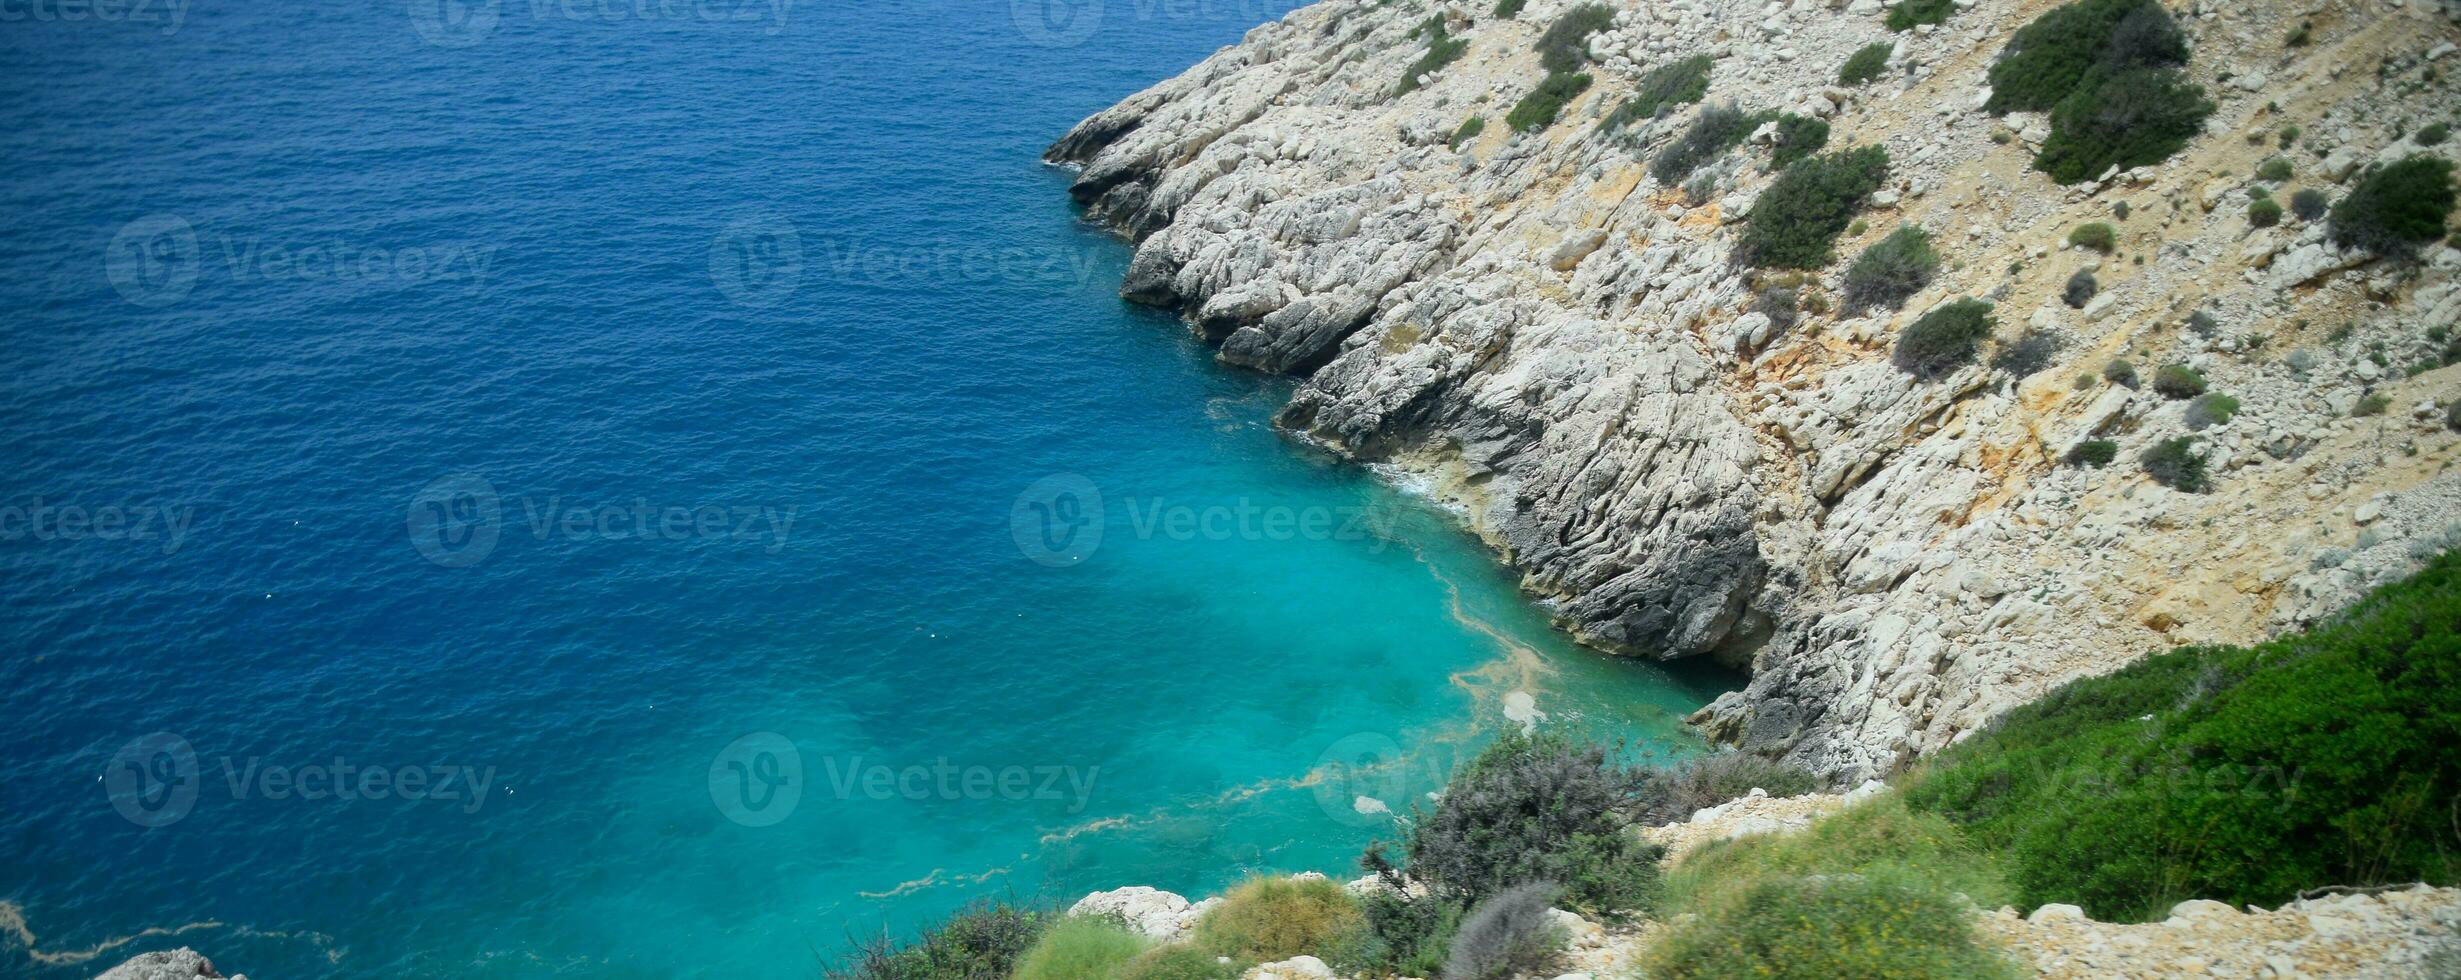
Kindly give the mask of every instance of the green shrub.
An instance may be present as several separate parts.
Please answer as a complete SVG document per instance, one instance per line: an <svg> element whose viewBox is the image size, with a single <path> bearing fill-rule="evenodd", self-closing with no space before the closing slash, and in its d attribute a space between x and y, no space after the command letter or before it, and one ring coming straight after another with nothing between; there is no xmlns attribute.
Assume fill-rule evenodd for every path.
<svg viewBox="0 0 2461 980"><path fill-rule="evenodd" d="M2116 231L2110 224L2101 222L2090 222L2079 225L2072 230L2067 239L2069 245L2088 248L2106 254L2111 253L2115 247Z"/></svg>
<svg viewBox="0 0 2461 980"><path fill-rule="evenodd" d="M2117 458L2117 442L2106 439L2093 439L2081 442L2071 448L2064 458L2069 465L2092 468L2101 468L2107 466Z"/></svg>
<svg viewBox="0 0 2461 980"><path fill-rule="evenodd" d="M2071 308L2082 309L2098 292L2098 279L2089 271L2080 269L2065 282L2062 293L2062 301Z"/></svg>
<svg viewBox="0 0 2461 980"><path fill-rule="evenodd" d="M1993 369L2005 371L2020 380L2046 369L2052 364L2063 344L2059 337L2050 333L2030 330L2015 341L2001 345L1992 358L1990 364Z"/></svg>
<svg viewBox="0 0 2461 980"><path fill-rule="evenodd" d="M1971 362L1978 346L1993 330L1992 304L1968 297L1930 311L1903 329L1895 347L1891 360L1899 368L1926 380L1946 374Z"/></svg>
<svg viewBox="0 0 2461 980"><path fill-rule="evenodd" d="M1625 832L1625 810L1641 786L1643 775L1609 761L1603 748L1577 744L1558 735L1506 733L1455 774L1430 813L1415 808L1405 847L1408 874L1435 894L1465 907L1514 885L1537 881L1559 882L1574 906L1598 911L1645 908L1652 898L1659 848ZM1381 874L1385 870L1381 844L1371 847L1362 863Z"/></svg>
<svg viewBox="0 0 2461 980"><path fill-rule="evenodd" d="M1855 51L1841 66L1838 78L1840 85L1850 87L1861 86L1877 79L1886 71L1887 62L1894 49L1891 43L1882 42L1868 45Z"/></svg>
<svg viewBox="0 0 2461 980"><path fill-rule="evenodd" d="M2162 367L2157 371L2152 384L2153 390L2167 398L2174 399L2187 399L2203 394L2208 388L2206 379L2197 371L2183 364L2170 364Z"/></svg>
<svg viewBox="0 0 2461 980"><path fill-rule="evenodd" d="M2192 438L2176 437L2157 444L2145 452L2140 460L2147 474L2158 483L2183 492L2200 493L2209 488L2206 455L2194 449Z"/></svg>
<svg viewBox="0 0 2461 980"><path fill-rule="evenodd" d="M2391 403L2390 396L2380 392L2371 392L2360 398L2351 411L2352 417L2374 417L2383 415L2389 408Z"/></svg>
<svg viewBox="0 0 2461 980"><path fill-rule="evenodd" d="M1175 943L1149 949L1125 965L1118 975L1118 980L1237 980L1250 965L1238 962L1224 963L1216 955L1184 943Z"/></svg>
<svg viewBox="0 0 2461 980"><path fill-rule="evenodd" d="M1940 263L1927 232L1913 225L1902 225L1887 236L1868 247L1850 264L1845 274L1841 299L1849 315L1877 307L1897 308L1907 299L1929 284Z"/></svg>
<svg viewBox="0 0 2461 980"><path fill-rule="evenodd" d="M1548 913L1559 889L1552 884L1534 883L1513 887L1483 901L1461 922L1442 973L1443 980L1501 980L1519 974L1547 975L1568 937Z"/></svg>
<svg viewBox="0 0 2461 980"><path fill-rule="evenodd" d="M2188 647L2147 658L2104 677L2077 680L2005 715L1988 728L1941 754L1907 791L1910 803L1956 821L1985 846L2005 849L2022 905L2068 901L2105 920L2153 919L2188 897L2273 907L2312 887L2419 881L2448 885L2461 879L2461 831L2450 818L2461 770L2461 663L2461 553L2445 553L2408 580L2383 587L2332 621L2252 647Z"/></svg>
<svg viewBox="0 0 2461 980"><path fill-rule="evenodd" d="M1684 912L1703 912L1732 898L1758 878L1887 874L1921 881L1972 897L1977 903L1998 904L2010 896L2001 869L1992 855L1976 847L1955 824L1938 815L1910 810L1896 793L1885 794L1817 821L1799 834L1750 837L1708 843L1692 851L1667 874L1663 904L1669 919Z"/></svg>
<svg viewBox="0 0 2461 980"><path fill-rule="evenodd" d="M1527 0L1499 0L1493 8L1492 13L1495 18L1508 20L1516 18L1526 5Z"/></svg>
<svg viewBox="0 0 2461 980"><path fill-rule="evenodd" d="M1151 944L1146 939L1108 918L1067 916L1052 924L1018 962L1012 980L1077 980L1117 976Z"/></svg>
<svg viewBox="0 0 2461 980"><path fill-rule="evenodd" d="M1772 151L1770 165L1772 170L1782 169L1821 150L1826 145L1830 130L1829 124L1823 120L1785 112L1777 117L1776 141Z"/></svg>
<svg viewBox="0 0 2461 980"><path fill-rule="evenodd" d="M2325 216L2328 208L2328 202L2324 193L2318 189L2309 188L2299 190L2292 195L2290 209L2300 220L2311 222Z"/></svg>
<svg viewBox="0 0 2461 980"><path fill-rule="evenodd" d="M2446 222L2455 205L2452 163L2419 153L2389 165L2371 169L2331 210L2327 228L2337 246L2363 249L2381 256L2404 258L2413 256L2420 246L2444 237Z"/></svg>
<svg viewBox="0 0 2461 980"><path fill-rule="evenodd" d="M1668 931L1645 955L1647 975L1657 978L1723 980L1747 976L1799 978L1875 977L1978 980L2026 975L1977 936L1967 906L1945 891L1883 875L1827 878L1770 877L1756 880L1742 895Z"/></svg>
<svg viewBox="0 0 2461 980"><path fill-rule="evenodd" d="M1892 32L1906 32L1919 25L1934 25L1943 23L1955 9L1952 0L1902 0L1885 17L1884 26Z"/></svg>
<svg viewBox="0 0 2461 980"><path fill-rule="evenodd" d="M1743 797L1756 788L1774 797L1798 796L1820 789L1819 777L1803 767L1737 751L1720 751L1694 757L1652 774L1636 798L1635 820L1644 825L1655 826L1688 820L1695 812Z"/></svg>
<svg viewBox="0 0 2461 980"><path fill-rule="evenodd" d="M2446 412L2446 422L2447 428L2456 432L2461 432L2461 399L2456 399L2447 405Z"/></svg>
<svg viewBox="0 0 2461 980"><path fill-rule="evenodd" d="M1658 117L1679 105L1696 103L1706 96L1714 59L1707 55L1695 55L1655 67L1637 79L1634 94L1604 120L1601 129L1612 131L1633 123Z"/></svg>
<svg viewBox="0 0 2461 980"><path fill-rule="evenodd" d="M2105 380L2134 389L2139 382L2139 377L2132 363L2123 359L2114 359L2106 364L2102 373Z"/></svg>
<svg viewBox="0 0 2461 980"><path fill-rule="evenodd" d="M2251 201L2247 211L2247 220L2252 228L2268 228L2277 225L2281 219L2284 210L2280 204L2268 198L2259 198Z"/></svg>
<svg viewBox="0 0 2461 980"><path fill-rule="evenodd" d="M2312 41L2312 23L2303 22L2285 38L2285 46L2292 48L2299 48L2307 46Z"/></svg>
<svg viewBox="0 0 2461 980"><path fill-rule="evenodd" d="M842 960L822 967L829 980L1004 980L1056 916L1038 909L985 901L970 904L924 930L912 941L900 946L883 934L857 941L851 953Z"/></svg>
<svg viewBox="0 0 2461 980"><path fill-rule="evenodd" d="M2439 145L2450 137L2450 125L2441 121L2423 127L2413 134L2412 141L2421 146L2430 146Z"/></svg>
<svg viewBox="0 0 2461 980"><path fill-rule="evenodd" d="M2275 183L2290 181L2294 176L2293 165L2287 158L2276 156L2263 161L2256 170L2257 179Z"/></svg>
<svg viewBox="0 0 2461 980"><path fill-rule="evenodd" d="M1760 290L1755 296L1752 310L1769 317L1778 334L1794 329L1800 314L1800 290L1795 286L1770 286Z"/></svg>
<svg viewBox="0 0 2461 980"><path fill-rule="evenodd" d="M2229 395L2217 392L2201 395L2192 400L2185 411L2184 418L2190 429L2198 431L2227 422L2240 408L2240 401Z"/></svg>
<svg viewBox="0 0 2461 980"><path fill-rule="evenodd" d="M2175 69L2138 68L2111 74L2093 72L2078 89L2050 110L2051 131L2032 164L2063 184L2094 179L2113 166L2124 169L2160 162L2180 150L2203 129L2203 122L2216 108L2200 88Z"/></svg>
<svg viewBox="0 0 2461 980"><path fill-rule="evenodd" d="M1442 13L1431 16L1425 30L1429 40L1429 49L1408 68L1396 89L1395 95L1406 94L1417 89L1422 76L1437 72L1462 56L1469 46L1468 40L1449 36Z"/></svg>
<svg viewBox="0 0 2461 980"><path fill-rule="evenodd" d="M1483 131L1485 124L1484 115L1474 115L1463 122L1450 139L1450 144L1455 150L1476 139Z"/></svg>
<svg viewBox="0 0 2461 980"><path fill-rule="evenodd" d="M1613 10L1603 4L1591 3L1570 10L1559 16L1540 37L1535 46L1543 66L1551 75L1577 72L1590 63L1586 42L1591 35L1610 26L1613 19Z"/></svg>
<svg viewBox="0 0 2461 980"><path fill-rule="evenodd" d="M1387 879L1393 888L1372 892L1360 900L1366 926L1346 945L1349 963L1371 973L1421 977L1435 976L1442 970L1466 909L1460 903L1435 897L1411 897L1398 890L1403 882L1396 876Z"/></svg>
<svg viewBox="0 0 2461 980"><path fill-rule="evenodd" d="M1206 913L1195 926L1193 942L1200 949L1236 960L1273 961L1327 949L1365 923L1357 902L1339 885L1327 879L1254 878L1226 892L1221 903Z"/></svg>
<svg viewBox="0 0 2461 980"><path fill-rule="evenodd" d="M1565 105L1588 89L1592 81L1591 76L1580 73L1554 73L1547 76L1533 91L1518 102L1507 114L1507 125L1515 131L1532 132L1543 130L1552 124Z"/></svg>
<svg viewBox="0 0 2461 980"><path fill-rule="evenodd" d="M1762 267L1809 269L1826 265L1833 258L1835 237L1847 227L1866 198L1885 183L1889 161L1885 150L1875 145L1809 157L1785 169L1761 194L1749 216L1738 247L1747 264Z"/></svg>
<svg viewBox="0 0 2461 980"><path fill-rule="evenodd" d="M1698 168L1744 140L1763 120L1731 105L1704 106L1683 134L1665 146L1652 160L1650 174L1664 186L1678 185Z"/></svg>
<svg viewBox="0 0 2461 980"><path fill-rule="evenodd" d="M1987 76L1993 94L1984 107L1994 114L2023 110L2050 111L2086 83L2088 75L2098 69L2106 73L2138 68L2176 67L2187 63L2188 51L2184 36L2155 0L2083 0L2050 10L2014 33Z"/></svg>

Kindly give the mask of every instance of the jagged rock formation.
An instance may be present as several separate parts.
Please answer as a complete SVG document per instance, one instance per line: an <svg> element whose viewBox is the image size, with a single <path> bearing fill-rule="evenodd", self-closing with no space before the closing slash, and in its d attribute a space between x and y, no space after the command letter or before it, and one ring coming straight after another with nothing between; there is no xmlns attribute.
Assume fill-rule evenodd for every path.
<svg viewBox="0 0 2461 980"><path fill-rule="evenodd" d="M1589 39L1595 84L1541 132L1510 133L1502 117L1544 75L1531 45L1568 0L1538 0L1509 20L1485 4L1326 0L1259 28L1186 72L1087 119L1049 149L1048 160L1081 167L1072 191L1090 215L1138 241L1122 295L1180 309L1227 363L1304 377L1279 423L1339 454L1423 471L1582 640L1619 653L1748 663L1753 680L1695 717L1712 736L1852 779L1889 772L2059 683L2180 642L2243 641L2326 614L2439 544L2461 543L2461 450L2435 401L2461 395L2461 368L2405 369L2443 349L2427 328L2461 319L2460 251L2438 245L2405 267L2334 249L2319 220L2252 229L2245 215L2257 162L2281 152L2296 166L2291 185L2339 191L2361 165L2417 152L2456 153L2396 130L2454 116L2457 30L2446 9L2397 0L2202 1L2176 11L2195 51L2188 71L2219 104L2205 135L2169 161L2065 188L2027 167L2043 117L1984 115L1985 71L2011 31L2051 6L2039 0L1964 0L1947 24L1891 35L1879 0L1614 0L1614 25ZM1901 311L1807 312L1790 331L1760 312L1731 247L1768 177L1765 146L1749 141L1679 190L1648 177L1648 155L1688 124L1693 107L1612 130L1600 125L1649 68L1699 52L1715 58L1708 99L1825 118L1832 148L1885 145L1892 175L1838 251L1847 258L1903 222L1924 226L1951 264ZM1967 294L1994 301L2003 342L2030 331L2058 344L2049 368L2024 376L1980 363L1922 382L1888 363L1896 331L1926 310ZM2134 460L2157 441L2192 432L2183 402L2094 379L2111 359L2193 365L2244 406L2233 420L2193 430L2210 458L2214 492L2185 494L2148 481ZM1393 94L1434 15L1470 48L1407 94ZM1881 81L1840 88L1837 67L1859 46L1894 44ZM2061 466L2066 450L2095 435L2119 442L2120 461L2104 470ZM2067 231L2086 220L2116 224L2116 256L2065 246ZM2079 310L2060 301L2062 283L2090 268L2102 293ZM1835 296L1843 258L1809 279L1806 292ZM2366 394L2388 396L2390 412L2350 417ZM2302 21L2313 42L2283 45Z"/></svg>
<svg viewBox="0 0 2461 980"><path fill-rule="evenodd" d="M100 974L96 980L223 980L223 974L218 973L206 958L191 948L182 947L177 949L140 954ZM228 980L246 980L245 976L233 976Z"/></svg>

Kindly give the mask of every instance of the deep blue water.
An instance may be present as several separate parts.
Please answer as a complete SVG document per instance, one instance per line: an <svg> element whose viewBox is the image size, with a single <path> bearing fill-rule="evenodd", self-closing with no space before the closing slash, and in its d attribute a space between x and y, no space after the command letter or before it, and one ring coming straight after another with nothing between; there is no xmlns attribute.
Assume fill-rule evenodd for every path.
<svg viewBox="0 0 2461 980"><path fill-rule="evenodd" d="M1284 383L1216 368L1174 320L1115 300L1127 248L1077 220L1038 150L1077 119L1189 64L1289 5L1115 1L1072 22L1001 4L315 3L148 3L139 22L31 14L0 20L0 429L8 447L0 478L0 976L82 977L139 950L189 944L253 976L806 976L853 931L902 929L977 896L1056 899L1132 882L1202 893L1252 870L1344 869L1360 844L1390 826L1357 798L1405 808L1524 691L1556 722L1684 749L1677 718L1720 682L1572 649L1447 515L1277 436L1266 422Z"/></svg>

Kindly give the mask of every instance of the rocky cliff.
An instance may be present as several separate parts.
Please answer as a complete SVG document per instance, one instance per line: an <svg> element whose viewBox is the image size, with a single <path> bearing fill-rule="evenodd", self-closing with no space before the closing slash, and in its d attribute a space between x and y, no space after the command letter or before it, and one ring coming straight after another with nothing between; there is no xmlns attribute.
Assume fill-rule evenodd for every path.
<svg viewBox="0 0 2461 980"><path fill-rule="evenodd" d="M1632 656L1711 656L1751 668L1751 683L1695 716L1711 736L1851 779L1887 773L2059 683L2183 642L2248 640L2329 612L2461 536L2461 447L2439 403L2461 396L2461 367L2439 366L2461 309L2461 252L2437 243L2406 264L2335 249L2320 220L2251 226L2251 197L2312 186L2337 196L2369 162L2461 150L2419 129L2461 115L2452 11L2411 0L2258 0L2173 7L2193 49L2186 71L2218 103L2201 136L2164 162L2064 186L2027 165L2049 130L2041 114L1986 115L1987 70L2013 31L2054 5L2043 0L1960 0L1944 24L1891 33L1883 0L1611 0L1612 23L1586 39L1592 82L1550 126L1514 133L1503 116L1545 76L1535 42L1575 2L1535 0L1510 17L1482 3L1324 0L1083 122L1050 148L1088 214L1136 240L1123 297L1178 309L1228 364L1303 377L1279 423L1338 454L1422 471L1582 641ZM1769 182L1766 127L1682 187L1661 186L1648 163L1707 104L1824 119L1830 147L1885 146L1890 177L1837 248L1846 260L1902 223L1927 229L1947 264L1903 309L1852 316L1813 305L1790 327L1754 309L1755 282L1732 259L1742 223ZM2046 364L2010 357L1921 381L1889 363L1898 330L1925 311L1966 295L1994 302L2002 350L2031 335ZM2110 361L2189 365L2243 406L2224 423L2188 418L2187 403L2101 378ZM1653 119L1602 124L1650 70L1698 53L1713 59L1706 99ZM2214 475L2209 493L2183 493L2151 481L2135 461L2147 447L2193 431ZM1888 45L1886 69L1869 85L1840 86L1839 65L1873 43ZM2118 443L2118 462L2100 469L2061 465L2067 449L2096 436ZM1437 36L1468 43L1460 57L1402 85ZM2085 221L2116 227L2111 254L2066 244ZM1843 258L1800 284L1805 296L1837 294ZM2062 286L2081 270L2098 278L2099 295L2072 308ZM2257 165L2278 153L2295 169L2289 181L2258 181Z"/></svg>

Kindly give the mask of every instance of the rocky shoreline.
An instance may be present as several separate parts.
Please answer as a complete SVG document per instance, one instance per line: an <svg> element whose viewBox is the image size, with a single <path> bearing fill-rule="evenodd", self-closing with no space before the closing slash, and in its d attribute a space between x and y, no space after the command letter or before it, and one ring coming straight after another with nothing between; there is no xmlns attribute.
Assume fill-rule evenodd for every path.
<svg viewBox="0 0 2461 980"><path fill-rule="evenodd" d="M2337 191L2366 163L2455 147L2418 144L2385 121L2450 113L2460 35L2447 8L2398 0L2198 3L2176 11L2194 46L2188 73L2220 103L2203 136L2167 162L2064 187L2024 165L2045 131L2039 114L1985 115L1986 69L2010 33L2052 3L1963 0L1946 24L1891 34L1879 0L1613 2L1613 25L1588 40L1595 84L1537 133L1491 124L1543 76L1533 42L1573 2L1533 3L1508 20L1479 5L1326 0L1263 26L1189 70L1089 118L1048 148L1089 216L1137 242L1121 296L1179 310L1226 364L1301 377L1278 424L1349 459L1427 472L1574 637L1610 652L1662 658L1708 656L1751 669L1751 683L1694 716L1712 738L1809 766L1843 784L1893 772L2056 685L2185 642L2244 642L2322 616L2461 536L2461 453L2436 401L2455 397L2457 369L2403 370L2436 352L2421 326L2461 320L2460 252L2438 244L2408 267L2335 250L2318 221L2254 228L2244 214L2282 126L2301 126L2294 183ZM1689 113L1612 130L1599 124L1650 67L1695 52L1715 58L1707 99L1825 120L1831 148L1877 143L1892 156L1890 179L1839 251L1848 257L1902 222L1927 229L1951 263L1899 313L1809 313L1790 331L1758 312L1729 252L1768 174L1734 165L1706 201L1655 182L1646 163ZM2001 340L2040 333L2057 344L2048 368L2023 375L1980 364L1919 384L1887 361L1897 330L1924 311L1969 294L1996 303ZM2187 494L2151 482L2134 466L2066 468L2061 455L2087 437L2114 439L2124 460L2191 430L2210 447L2214 491ZM2183 404L2134 387L2081 381L2115 358L2193 366L2245 407L2227 423L2192 429ZM1397 95L1433 16L1467 52ZM1848 89L1835 81L1846 55L1873 42L1892 44L1882 80ZM2116 256L2066 245L2072 226L2116 222ZM2061 302L2061 283L2080 271L2100 276L2102 293L2080 309ZM2314 43L2285 49L2283 35L2312 23ZM1812 282L1834 293L1840 261ZM2372 396L2391 409L2353 415Z"/></svg>

